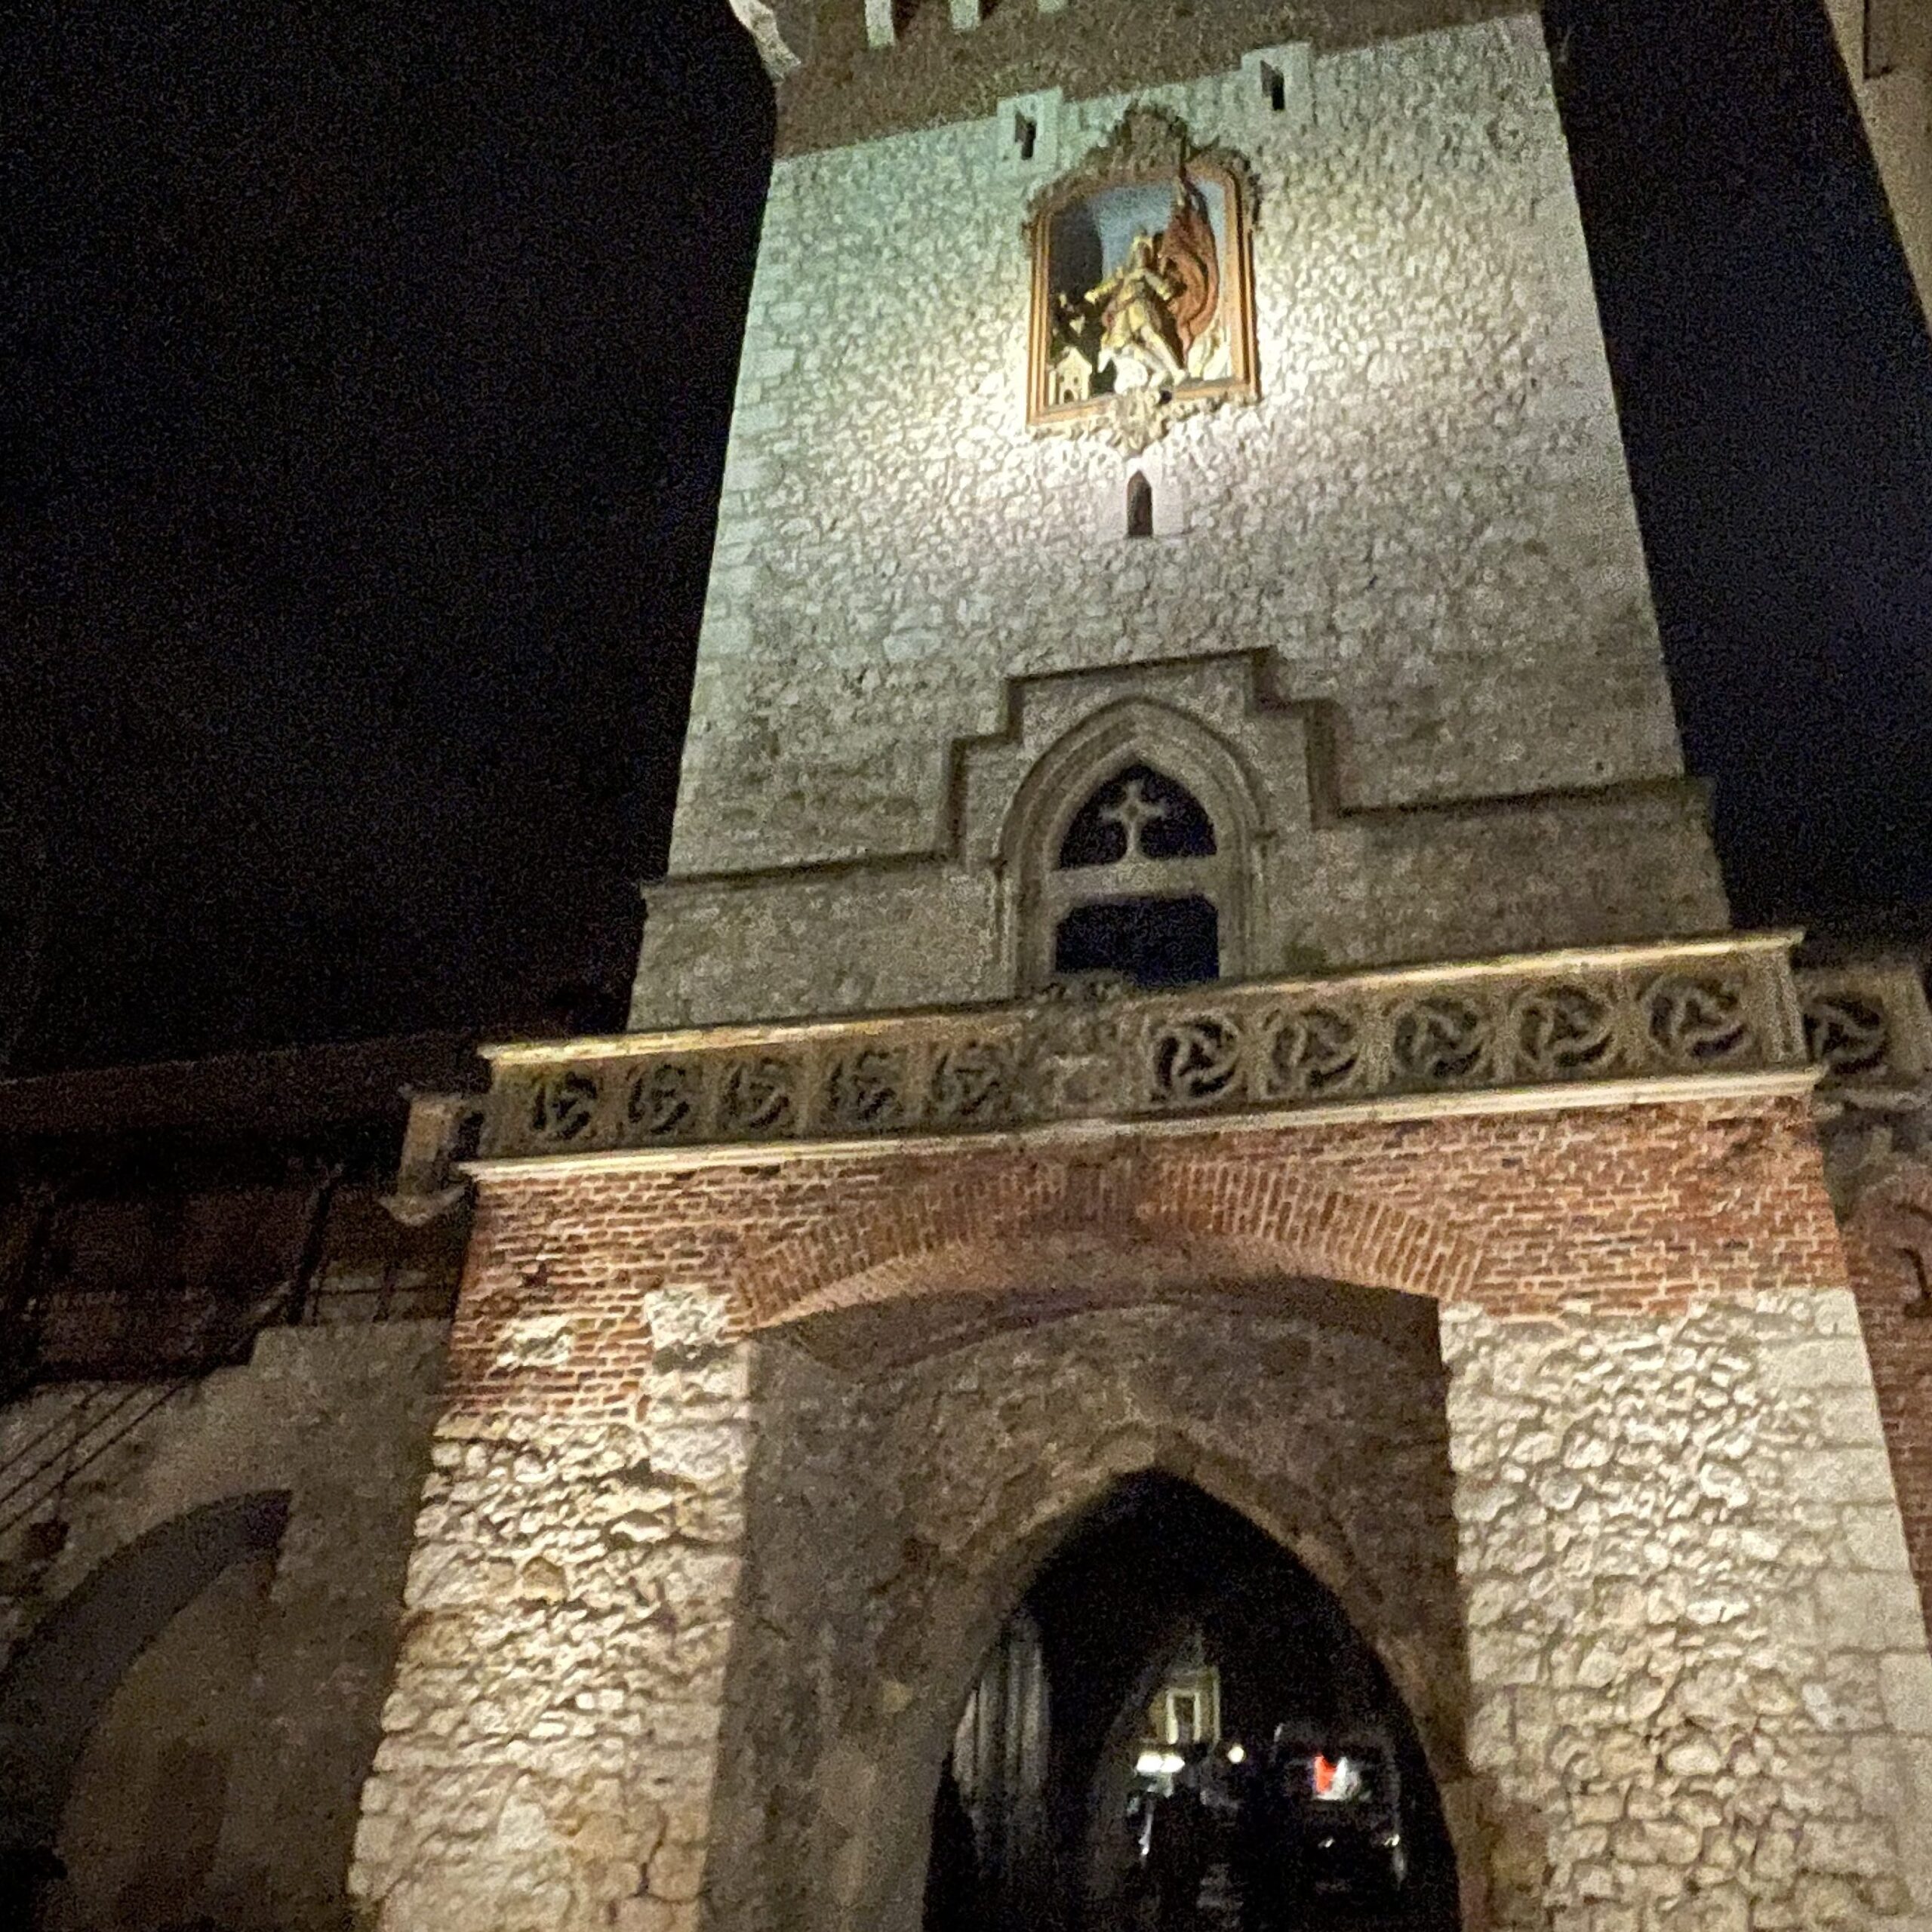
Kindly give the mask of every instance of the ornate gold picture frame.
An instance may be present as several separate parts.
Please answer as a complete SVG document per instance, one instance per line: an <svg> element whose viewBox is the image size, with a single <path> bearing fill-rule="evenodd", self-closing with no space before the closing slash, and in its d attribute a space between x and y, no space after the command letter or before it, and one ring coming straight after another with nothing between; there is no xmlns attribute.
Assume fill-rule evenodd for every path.
<svg viewBox="0 0 1932 1932"><path fill-rule="evenodd" d="M1035 198L1027 221L1032 265L1027 401L1029 427L1099 433L1133 448L1146 445L1180 417L1229 402L1257 398L1251 242L1255 196L1247 165L1229 150L1195 148L1184 123L1163 109L1132 108L1108 140Z"/></svg>

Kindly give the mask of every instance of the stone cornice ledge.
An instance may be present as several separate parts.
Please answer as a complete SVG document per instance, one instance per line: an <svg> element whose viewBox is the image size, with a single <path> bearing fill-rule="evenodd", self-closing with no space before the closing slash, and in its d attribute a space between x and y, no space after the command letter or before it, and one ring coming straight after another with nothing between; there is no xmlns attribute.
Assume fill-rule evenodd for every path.
<svg viewBox="0 0 1932 1932"><path fill-rule="evenodd" d="M1077 981L1017 1004L719 1026L490 1048L494 1075L473 1173L490 1177L649 1157L652 1164L888 1146L911 1148L1101 1131L1423 1118L1803 1093L1815 1081L1788 955L1798 934L1780 932L1564 951L1307 979L1223 982L1161 992Z"/></svg>
<svg viewBox="0 0 1932 1932"><path fill-rule="evenodd" d="M1176 1118L1086 1118L963 1137L957 1133L627 1148L589 1152L476 1159L459 1163L461 1173L492 1186L601 1172L685 1171L755 1164L761 1167L851 1158L920 1158L958 1151L964 1140L976 1150L1042 1151L1121 1140L1291 1129L1730 1100L1758 1101L1810 1094L1823 1069L1807 1066L1781 1072L1624 1082L1615 1081L1412 1096L1390 1100Z"/></svg>

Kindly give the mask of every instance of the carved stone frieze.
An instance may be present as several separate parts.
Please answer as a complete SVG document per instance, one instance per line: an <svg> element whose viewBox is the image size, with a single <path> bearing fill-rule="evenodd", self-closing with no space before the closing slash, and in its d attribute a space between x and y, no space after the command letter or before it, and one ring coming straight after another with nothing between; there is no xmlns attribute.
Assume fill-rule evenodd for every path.
<svg viewBox="0 0 1932 1932"><path fill-rule="evenodd" d="M1932 1012L1927 1006L1921 963L1915 957L1877 957L1800 969L1797 977L1807 1051L1826 1070L1816 1106L1828 1184L1841 1217L1850 1215L1870 1188L1924 1156L1932 1142Z"/></svg>
<svg viewBox="0 0 1932 1932"><path fill-rule="evenodd" d="M1099 977L1057 984L1026 1003L499 1050L481 1152L491 1160L641 1149L974 1134L1075 1119L1183 1118L1592 1085L1623 1088L1803 1069L1807 1054L1783 936L1660 945L1315 980L1235 982L1147 992Z"/></svg>

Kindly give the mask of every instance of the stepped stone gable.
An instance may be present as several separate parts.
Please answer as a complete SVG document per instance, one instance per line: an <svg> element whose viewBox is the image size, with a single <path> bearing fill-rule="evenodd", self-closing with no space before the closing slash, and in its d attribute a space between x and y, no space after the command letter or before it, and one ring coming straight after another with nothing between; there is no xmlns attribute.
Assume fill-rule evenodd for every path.
<svg viewBox="0 0 1932 1932"><path fill-rule="evenodd" d="M1087 743L1138 740L1171 762L1206 743L1232 768L1229 805L1251 817L1254 885L1245 971L1265 971L1322 961L1448 958L1704 931L1724 921L1700 796L1680 780L1655 780L1560 795L1371 808L1348 794L1349 722L1337 706L1287 697L1274 653L1241 651L1008 680L998 728L951 747L934 851L875 863L858 860L670 879L654 888L632 1019L639 1026L706 1024L733 1019L946 1004L1006 997L1024 983L1023 820L1041 776ZM1633 868L1632 851L1651 854L1654 863Z"/></svg>

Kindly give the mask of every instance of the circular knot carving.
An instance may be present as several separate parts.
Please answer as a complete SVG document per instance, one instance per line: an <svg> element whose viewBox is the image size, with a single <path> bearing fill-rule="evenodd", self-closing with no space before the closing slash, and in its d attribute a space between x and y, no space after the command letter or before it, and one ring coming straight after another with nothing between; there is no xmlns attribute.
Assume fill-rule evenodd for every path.
<svg viewBox="0 0 1932 1932"><path fill-rule="evenodd" d="M1393 1032L1392 1058L1399 1077L1426 1086L1454 1084L1481 1074L1488 1058L1492 1038L1492 1023L1487 1013L1476 1001L1452 994L1423 998L1398 1011Z"/></svg>
<svg viewBox="0 0 1932 1932"><path fill-rule="evenodd" d="M938 1055L931 1078L931 1107L936 1124L982 1123L1001 1118L1009 1110L1012 1100L1014 1061L1011 1051L998 1041L967 1041L946 1048Z"/></svg>
<svg viewBox="0 0 1932 1932"><path fill-rule="evenodd" d="M904 1051L873 1047L862 1049L836 1062L829 1072L826 1096L826 1115L831 1124L850 1128L882 1130L899 1124L906 1116L906 1057Z"/></svg>
<svg viewBox="0 0 1932 1932"><path fill-rule="evenodd" d="M529 1124L533 1136L544 1143L569 1143L582 1137L591 1127L600 1097L598 1084L592 1075L580 1069L566 1069L538 1078L531 1088Z"/></svg>
<svg viewBox="0 0 1932 1932"><path fill-rule="evenodd" d="M1668 975L1651 983L1642 1002L1651 1040L1669 1060L1684 1066L1704 1066L1718 1064L1737 1057L1749 1047L1753 1036L1742 989L1734 983L1710 976Z"/></svg>
<svg viewBox="0 0 1932 1932"><path fill-rule="evenodd" d="M1875 1001L1847 992L1812 995L1805 1002L1803 1017L1807 1053L1838 1075L1847 1076L1877 1071L1885 1065L1890 1048L1890 1026L1884 1009Z"/></svg>
<svg viewBox="0 0 1932 1932"><path fill-rule="evenodd" d="M1557 1078L1603 1070L1614 1058L1617 1048L1615 1009L1609 998L1582 985L1573 983L1540 987L1524 995L1517 1004L1514 1017L1514 1041L1521 1070L1543 1078Z"/></svg>
<svg viewBox="0 0 1932 1932"><path fill-rule="evenodd" d="M1181 1105L1197 1104L1221 1097L1233 1086L1241 1070L1241 1043L1239 1032L1232 1023L1216 1015L1197 1015L1157 1026L1149 1038L1149 1053L1153 1094L1157 1100Z"/></svg>
<svg viewBox="0 0 1932 1932"><path fill-rule="evenodd" d="M734 1063L724 1077L720 1106L720 1127L726 1131L773 1133L789 1129L796 1124L796 1106L793 1088L794 1070L788 1063L771 1056L761 1056Z"/></svg>
<svg viewBox="0 0 1932 1932"><path fill-rule="evenodd" d="M1360 1032L1356 1020L1335 1007L1318 1006L1281 1014L1269 1026L1264 1062L1267 1084L1272 1093L1283 1095L1327 1094L1346 1088L1362 1066Z"/></svg>
<svg viewBox="0 0 1932 1932"><path fill-rule="evenodd" d="M687 1064L662 1061L638 1069L627 1082L623 1104L623 1120L631 1136L648 1140L675 1138L696 1129L700 1084L696 1069Z"/></svg>

